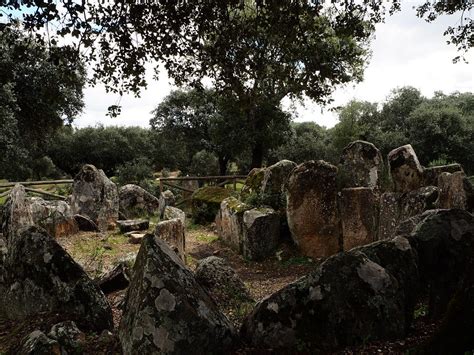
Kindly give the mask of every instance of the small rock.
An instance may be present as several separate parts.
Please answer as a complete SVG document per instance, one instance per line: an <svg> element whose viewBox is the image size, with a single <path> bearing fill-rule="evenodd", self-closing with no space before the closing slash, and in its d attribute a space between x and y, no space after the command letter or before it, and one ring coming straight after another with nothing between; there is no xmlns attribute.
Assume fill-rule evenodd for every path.
<svg viewBox="0 0 474 355"><path fill-rule="evenodd" d="M118 220L117 223L119 227L121 233L131 232L132 231L138 231L147 230L149 227L149 222L150 221L141 219L139 220Z"/></svg>
<svg viewBox="0 0 474 355"><path fill-rule="evenodd" d="M61 355L61 348L59 344L56 340L50 338L43 333L39 330L35 330L28 335L23 339L22 343L18 352L19 355L47 355L54 354Z"/></svg>
<svg viewBox="0 0 474 355"><path fill-rule="evenodd" d="M79 330L75 322L71 321L66 321L54 325L48 334L48 337L58 342L63 350L60 354L79 354L83 351L83 347L85 343L85 334Z"/></svg>
<svg viewBox="0 0 474 355"><path fill-rule="evenodd" d="M127 265L124 263L118 263L112 270L93 281L100 287L100 288L104 294L108 294L113 292L127 288L130 282L129 279L129 271Z"/></svg>
<svg viewBox="0 0 474 355"><path fill-rule="evenodd" d="M132 244L140 244L143 238L146 234L134 233L132 233L128 235L129 241Z"/></svg>

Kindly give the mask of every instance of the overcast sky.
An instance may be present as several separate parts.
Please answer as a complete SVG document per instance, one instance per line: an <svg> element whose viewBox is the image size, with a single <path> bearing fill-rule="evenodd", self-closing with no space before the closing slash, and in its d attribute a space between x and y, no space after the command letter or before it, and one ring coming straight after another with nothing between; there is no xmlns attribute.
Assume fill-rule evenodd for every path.
<svg viewBox="0 0 474 355"><path fill-rule="evenodd" d="M357 99L378 102L384 101L392 89L408 85L418 88L426 96L430 97L436 91L443 91L444 93L474 91L474 57L472 49L467 57L469 64L462 62L453 65L452 59L458 54L453 46L446 44L447 38L442 35L447 26L459 23L460 15L445 16L432 23L428 23L416 17L413 8L415 1L402 1L402 11L388 18L386 22L377 26L375 40L371 43L372 57L366 68L364 81L358 84L336 89L333 95L334 103L330 106L322 108L312 103L308 100L303 107L297 103L295 121L314 121L329 128L337 124L337 116L327 109L331 107L343 105L352 99ZM108 125L135 125L147 127L153 110L173 88L170 84L166 72L162 70L158 81L152 80L151 70L148 89L142 93L141 97L125 96L119 101L122 106L122 114L116 118L110 118L106 116L108 106L118 103L119 95L107 94L102 86L85 89L85 109L82 115L74 121L75 126L80 127L99 124ZM289 102L284 102L285 107L289 107Z"/></svg>

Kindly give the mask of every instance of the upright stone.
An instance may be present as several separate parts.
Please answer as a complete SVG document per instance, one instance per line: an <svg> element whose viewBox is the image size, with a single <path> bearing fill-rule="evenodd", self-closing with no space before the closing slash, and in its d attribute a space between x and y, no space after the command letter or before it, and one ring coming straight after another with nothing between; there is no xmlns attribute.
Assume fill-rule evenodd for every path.
<svg viewBox="0 0 474 355"><path fill-rule="evenodd" d="M220 209L216 218L216 227L219 238L237 252L242 253L243 218L244 212L249 210L252 208L234 197L230 197L223 200L221 203Z"/></svg>
<svg viewBox="0 0 474 355"><path fill-rule="evenodd" d="M343 183L343 187L368 187L374 189L380 187L380 179L382 174L383 160L381 153L373 144L365 141L357 140L345 147L341 156L338 173Z"/></svg>
<svg viewBox="0 0 474 355"><path fill-rule="evenodd" d="M377 224L378 202L377 197L372 188L366 187L344 188L341 193L340 206L340 213L342 225L343 245L343 250L349 250L355 247L371 243L376 240L377 230Z"/></svg>
<svg viewBox="0 0 474 355"><path fill-rule="evenodd" d="M461 171L457 171L459 172L451 173L445 172L440 174L438 178L439 196L439 208L444 209L450 209L454 208L461 209L467 209L467 197L465 189L465 174Z"/></svg>
<svg viewBox="0 0 474 355"><path fill-rule="evenodd" d="M261 260L274 254L277 248L279 241L280 230L279 221L279 216L273 209L267 208L260 208L249 210L243 213L243 220L242 253L244 257L250 260Z"/></svg>
<svg viewBox="0 0 474 355"><path fill-rule="evenodd" d="M423 169L423 186L438 186L438 180L439 176L443 173L452 173L450 174L463 171L462 165L455 163L451 164L426 168Z"/></svg>
<svg viewBox="0 0 474 355"><path fill-rule="evenodd" d="M270 166L264 170L262 185L262 192L275 194L284 193L284 187L292 170L298 165L292 161L286 160L282 160Z"/></svg>
<svg viewBox="0 0 474 355"><path fill-rule="evenodd" d="M180 219L176 218L169 220L163 221L158 223L155 228L154 235L158 238L166 242L171 249L175 251L178 256L186 263L185 244L185 234L184 225Z"/></svg>
<svg viewBox="0 0 474 355"><path fill-rule="evenodd" d="M185 212L178 208L170 206L166 206L163 213L162 220L168 220L177 218L181 220L184 226L185 224L186 226L186 216Z"/></svg>
<svg viewBox="0 0 474 355"><path fill-rule="evenodd" d="M292 237L301 250L303 254L312 257L325 257L339 252L341 248L339 239L340 235L336 196L337 196L336 180L337 168L329 163L321 161L309 161L302 164L293 170L289 178L286 191L287 197L287 218Z"/></svg>
<svg viewBox="0 0 474 355"><path fill-rule="evenodd" d="M411 145L409 144L392 150L388 155L388 161L395 192L408 192L420 188L423 183L423 169L419 162L416 154Z"/></svg>
<svg viewBox="0 0 474 355"><path fill-rule="evenodd" d="M241 194L243 195L247 195L253 193L260 193L262 190L262 186L265 174L265 168L253 168L249 173L241 190Z"/></svg>
<svg viewBox="0 0 474 355"><path fill-rule="evenodd" d="M234 339L234 330L227 318L218 310L216 305L202 287L196 281L192 273L163 241L151 235L147 235L143 241L134 266L133 277L126 296L122 320L119 330L119 335L122 348L124 354L183 354L206 353L225 353L229 351Z"/></svg>
<svg viewBox="0 0 474 355"><path fill-rule="evenodd" d="M103 171L98 169L92 165L84 165L74 179L73 190L71 201L71 206L75 214L79 214L87 216L95 222L101 231L104 231L111 227L114 227L119 213L119 199L117 187L113 182L109 180Z"/></svg>
<svg viewBox="0 0 474 355"><path fill-rule="evenodd" d="M3 210L3 219L2 232L4 237L8 243L21 233L24 228L34 225L33 217L30 206L30 202L27 197L25 189L22 185L18 184L11 189L9 196Z"/></svg>
<svg viewBox="0 0 474 355"><path fill-rule="evenodd" d="M37 197L35 197L30 199L30 207L35 224L45 228L51 236L55 238L70 235L78 232L79 230L78 224L75 219L74 215L70 206L66 201L47 201Z"/></svg>
<svg viewBox="0 0 474 355"><path fill-rule="evenodd" d="M158 214L160 200L141 187L133 184L128 184L123 186L119 190L120 208L120 212L129 219L147 216L159 215Z"/></svg>

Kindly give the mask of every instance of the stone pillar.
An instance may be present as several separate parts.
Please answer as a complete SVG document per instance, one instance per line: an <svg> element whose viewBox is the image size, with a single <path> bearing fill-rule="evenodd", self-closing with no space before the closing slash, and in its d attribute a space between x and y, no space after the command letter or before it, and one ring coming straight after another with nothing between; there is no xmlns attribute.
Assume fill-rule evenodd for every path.
<svg viewBox="0 0 474 355"><path fill-rule="evenodd" d="M438 180L438 186L440 191L439 200L439 208L446 209L466 209L467 205L467 197L466 192L464 188L464 184L465 174L461 171L457 171L459 172L451 173L445 172L439 175Z"/></svg>
<svg viewBox="0 0 474 355"><path fill-rule="evenodd" d="M417 189L422 186L423 176L423 169L419 162L416 154L411 145L408 144L392 150L388 155L388 161L391 175L394 186L394 190L397 192L408 192Z"/></svg>

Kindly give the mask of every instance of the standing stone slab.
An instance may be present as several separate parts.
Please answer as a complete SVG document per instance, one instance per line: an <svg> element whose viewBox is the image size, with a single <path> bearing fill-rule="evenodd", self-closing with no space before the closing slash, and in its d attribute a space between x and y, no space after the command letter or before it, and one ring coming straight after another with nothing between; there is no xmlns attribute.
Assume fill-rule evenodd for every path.
<svg viewBox="0 0 474 355"><path fill-rule="evenodd" d="M467 209L467 197L465 189L465 175L463 171L459 171L451 174L447 172L441 173L438 178L439 196L439 208L444 209L450 209L454 208L461 209Z"/></svg>
<svg viewBox="0 0 474 355"><path fill-rule="evenodd" d="M148 229L149 227L149 221L147 220L142 219L139 219L135 220L118 220L117 222L117 226L118 224L121 233L125 233L135 231L143 231Z"/></svg>
<svg viewBox="0 0 474 355"><path fill-rule="evenodd" d="M287 203L287 218L292 237L304 255L312 257L325 257L341 251L339 223L337 208L337 193L336 182L337 168L329 163L321 161L309 161L302 164L293 170L289 178L286 191Z"/></svg>
<svg viewBox="0 0 474 355"><path fill-rule="evenodd" d="M166 206L162 217L163 220L168 220L177 218L181 220L184 226L186 223L186 216L185 212L178 208L170 206Z"/></svg>
<svg viewBox="0 0 474 355"><path fill-rule="evenodd" d="M340 213L342 225L343 245L343 250L349 250L355 247L371 243L377 239L377 229L378 199L372 188L364 187L359 187L355 188L347 188L342 190L340 202Z"/></svg>
<svg viewBox="0 0 474 355"><path fill-rule="evenodd" d="M104 295L83 270L59 244L41 228L32 226L24 230L19 236L11 241L2 267L3 271L0 277L0 283L4 288L0 302L0 315L10 320L23 320L43 312L66 315L82 327L98 331L113 328L112 313L109 305Z"/></svg>
<svg viewBox="0 0 474 355"><path fill-rule="evenodd" d="M124 354L183 354L206 353L225 353L232 346L234 338L234 330L227 318L218 310L216 305L202 287L196 281L192 273L166 244L165 242L148 234L143 241L135 263L132 280L127 293L123 315L119 331L120 340Z"/></svg>
<svg viewBox="0 0 474 355"><path fill-rule="evenodd" d="M367 187L375 189L380 187L380 180L382 175L383 159L379 150L371 143L359 140L351 143L345 147L342 153L340 161L338 174L340 175L343 182L343 187Z"/></svg>
<svg viewBox="0 0 474 355"><path fill-rule="evenodd" d="M274 254L278 246L280 233L279 216L273 209L267 208L260 208L249 210L243 213L243 220L242 253L244 257L250 260L261 260Z"/></svg>
<svg viewBox="0 0 474 355"><path fill-rule="evenodd" d="M262 186L265 174L265 168L253 168L249 173L247 177L241 190L241 195L245 196L246 195L253 193L260 193L262 190Z"/></svg>
<svg viewBox="0 0 474 355"><path fill-rule="evenodd" d="M175 251L178 256L186 263L185 242L185 230L184 225L180 219L176 218L169 220L163 221L158 223L155 228L154 235L158 238L166 242L171 249Z"/></svg>
<svg viewBox="0 0 474 355"><path fill-rule="evenodd" d="M71 198L71 206L75 214L79 214L87 216L93 220L97 225L101 231L105 231L110 228L115 226L119 213L119 199L117 187L113 182L109 180L103 171L98 169L92 165L84 165L74 179L73 188L73 192Z"/></svg>
<svg viewBox="0 0 474 355"><path fill-rule="evenodd" d="M282 160L270 166L265 169L264 172L262 184L262 192L275 194L284 193L284 187L292 170L298 165L292 161L286 160Z"/></svg>
<svg viewBox="0 0 474 355"><path fill-rule="evenodd" d="M120 212L129 219L133 218L137 218L145 216L149 216L158 215L159 206L160 202L159 199L141 187L133 184L128 184L123 186L119 190L120 208Z"/></svg>
<svg viewBox="0 0 474 355"><path fill-rule="evenodd" d="M79 230L78 225L75 219L70 206L66 201L47 201L37 197L28 199L30 200L30 207L35 224L40 226L46 229L50 235L56 238L63 236L71 235L77 233Z"/></svg>
<svg viewBox="0 0 474 355"><path fill-rule="evenodd" d="M219 238L233 249L239 253L242 253L243 218L244 212L249 210L252 208L234 197L230 197L223 200L221 204L220 209L216 218L216 227Z"/></svg>
<svg viewBox="0 0 474 355"><path fill-rule="evenodd" d="M27 198L25 188L21 185L17 183L10 192L9 197L3 209L3 219L2 232L4 237L8 243L21 233L24 228L34 225L33 216L30 207L30 202Z"/></svg>
<svg viewBox="0 0 474 355"><path fill-rule="evenodd" d="M388 161L391 175L394 186L395 192L408 192L420 188L423 183L423 168L419 162L416 154L411 145L409 144L392 150L388 155Z"/></svg>

